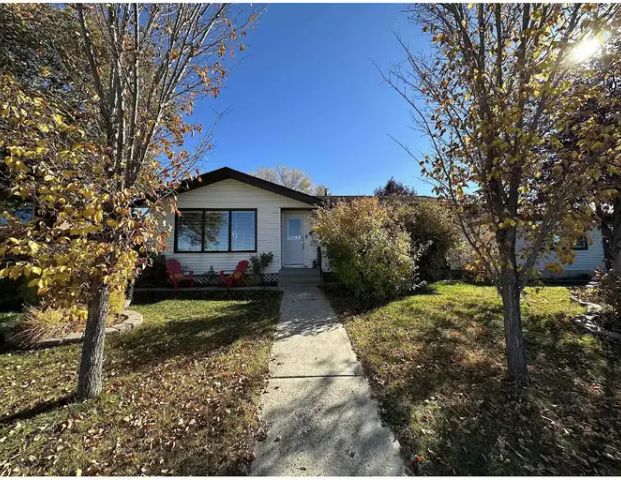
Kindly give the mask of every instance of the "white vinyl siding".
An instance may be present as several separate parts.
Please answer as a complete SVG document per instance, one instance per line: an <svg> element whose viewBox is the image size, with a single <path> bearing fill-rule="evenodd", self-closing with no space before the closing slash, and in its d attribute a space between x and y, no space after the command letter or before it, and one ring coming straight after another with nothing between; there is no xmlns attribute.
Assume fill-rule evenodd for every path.
<svg viewBox="0 0 621 480"><path fill-rule="evenodd" d="M564 264L562 273L553 273L545 269L546 265L556 261L556 256L553 252L539 258L536 264L536 269L541 272L544 277L566 278L584 275L592 275L595 270L603 265L604 259L601 231L598 228L587 233L588 247L586 250L574 250L574 261L570 264ZM451 268L457 270L463 269L465 266L460 264L457 259L453 257L449 262ZM518 237L517 246L518 253L527 245L524 239Z"/></svg>
<svg viewBox="0 0 621 480"><path fill-rule="evenodd" d="M264 252L271 252L275 255L273 261L266 271L268 273L277 273L281 266L281 209L293 208L308 209L310 205L278 194L231 179L228 179L183 193L178 196L177 209L256 209L257 237L257 254ZM185 270L192 270L197 274L207 272L211 265L216 272L233 270L239 261L246 260L256 253L240 252L194 253L174 253L174 214L169 214L166 218L166 223L171 229L164 254L168 258L174 258L179 261ZM247 242L240 238L240 242Z"/></svg>
<svg viewBox="0 0 621 480"><path fill-rule="evenodd" d="M537 268L545 277L568 277L586 274L590 275L598 268L603 266L604 261L604 257L601 232L598 228L587 233L588 247L586 250L574 250L574 259L572 263L563 265L563 272L557 274L544 270L547 264L556 261L556 255L552 253L540 258L537 263Z"/></svg>

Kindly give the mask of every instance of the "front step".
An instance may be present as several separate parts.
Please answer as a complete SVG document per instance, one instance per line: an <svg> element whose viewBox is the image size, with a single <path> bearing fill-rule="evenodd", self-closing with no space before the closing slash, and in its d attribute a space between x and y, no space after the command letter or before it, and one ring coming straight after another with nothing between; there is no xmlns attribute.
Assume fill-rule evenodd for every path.
<svg viewBox="0 0 621 480"><path fill-rule="evenodd" d="M282 287L291 286L314 286L322 284L322 278L319 269L299 268L282 268L279 273L279 278L278 285Z"/></svg>

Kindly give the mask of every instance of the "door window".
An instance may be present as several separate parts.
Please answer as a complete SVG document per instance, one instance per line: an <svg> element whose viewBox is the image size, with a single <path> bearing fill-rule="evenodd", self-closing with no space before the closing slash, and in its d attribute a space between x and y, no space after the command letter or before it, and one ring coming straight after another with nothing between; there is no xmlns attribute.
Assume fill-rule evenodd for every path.
<svg viewBox="0 0 621 480"><path fill-rule="evenodd" d="M288 226L287 231L287 240L302 240L302 224L301 219L297 218L289 218L287 225Z"/></svg>

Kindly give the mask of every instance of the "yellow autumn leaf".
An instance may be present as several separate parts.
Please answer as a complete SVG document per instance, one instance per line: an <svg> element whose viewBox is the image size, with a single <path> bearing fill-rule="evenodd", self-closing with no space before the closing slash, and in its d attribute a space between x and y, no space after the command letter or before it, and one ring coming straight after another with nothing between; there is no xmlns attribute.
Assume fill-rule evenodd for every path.
<svg viewBox="0 0 621 480"><path fill-rule="evenodd" d="M37 253L39 249L39 245L35 242L31 240L28 241L28 246L29 246L32 253L35 254Z"/></svg>

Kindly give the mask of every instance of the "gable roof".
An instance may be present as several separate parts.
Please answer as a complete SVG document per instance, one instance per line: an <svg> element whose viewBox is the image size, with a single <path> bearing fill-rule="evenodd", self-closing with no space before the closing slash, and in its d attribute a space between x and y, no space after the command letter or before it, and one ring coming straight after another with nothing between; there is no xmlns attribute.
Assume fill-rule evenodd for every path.
<svg viewBox="0 0 621 480"><path fill-rule="evenodd" d="M317 205L321 203L320 198L297 191L227 167L225 167L205 173L184 182L177 188L178 194L199 188L228 179L233 179L246 184L311 205Z"/></svg>

